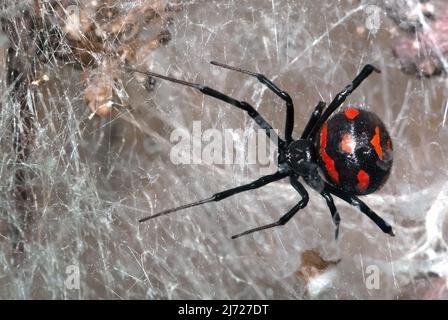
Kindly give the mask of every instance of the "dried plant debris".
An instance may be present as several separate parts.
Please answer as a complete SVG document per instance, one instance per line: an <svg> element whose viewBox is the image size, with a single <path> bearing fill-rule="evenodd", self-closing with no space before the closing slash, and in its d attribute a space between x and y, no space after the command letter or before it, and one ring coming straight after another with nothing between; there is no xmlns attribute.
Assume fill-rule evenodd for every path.
<svg viewBox="0 0 448 320"><path fill-rule="evenodd" d="M330 286L335 276L335 271L333 267L340 262L340 260L334 261L325 260L316 249L303 251L301 258L301 264L299 269L296 273L296 276L301 280L305 282L306 288L306 294L311 298L316 297L324 291L329 286Z"/></svg>
<svg viewBox="0 0 448 320"><path fill-rule="evenodd" d="M448 46L448 3L445 1L411 1L406 3L406 6L393 6L389 7L389 14L399 27L404 30L407 34L396 39L393 52L400 62L403 71L408 74L412 74L422 77L429 77L441 74L442 72L446 73L447 68Z"/></svg>
<svg viewBox="0 0 448 320"><path fill-rule="evenodd" d="M416 31L422 27L422 23L421 18L424 17L428 19L433 19L435 15L436 8L433 2L426 0L411 0L407 1L387 1L383 3L387 11L389 17L397 24L400 29L407 31Z"/></svg>
<svg viewBox="0 0 448 320"><path fill-rule="evenodd" d="M298 277L303 279L308 282L327 271L330 267L335 265L340 261L328 261L323 259L318 251L313 249L311 250L307 250L302 253L302 260L301 265L299 269L296 273Z"/></svg>
<svg viewBox="0 0 448 320"><path fill-rule="evenodd" d="M136 66L142 65L152 51L170 40L169 27L172 13L181 9L180 5L169 5L163 0L123 1L113 0L103 1L32 0L16 3L11 0L2 0L0 4L1 33L0 38L2 81L4 91L2 104L8 105L7 109L13 112L11 132L13 156L10 161L17 167L10 180L11 205L16 213L1 219L0 223L8 226L4 233L11 239L14 263L19 266L25 253L25 245L33 234L32 227L37 216L36 203L36 192L30 185L35 174L31 166L24 166L32 157L33 150L37 150L36 135L39 125L35 103L45 91L41 90L54 74L67 64L81 70L81 79L85 82L84 99L91 112L91 116L108 116L115 105L120 105L121 99L126 96L122 83L122 65L126 64Z"/></svg>
<svg viewBox="0 0 448 320"><path fill-rule="evenodd" d="M103 117L109 115L113 107L120 104L118 100L122 74L120 70L123 64L138 66L143 64L150 53L162 45L168 43L171 38L169 27L172 21L172 13L181 10L181 4L167 4L161 0L129 1L110 0L104 1L82 1L55 0L53 1L37 1L39 14L43 19L42 33L39 38L39 48L38 53L41 61L55 64L59 61L72 64L84 72L83 78L86 84L84 95L85 101L92 113L91 117L98 115Z"/></svg>

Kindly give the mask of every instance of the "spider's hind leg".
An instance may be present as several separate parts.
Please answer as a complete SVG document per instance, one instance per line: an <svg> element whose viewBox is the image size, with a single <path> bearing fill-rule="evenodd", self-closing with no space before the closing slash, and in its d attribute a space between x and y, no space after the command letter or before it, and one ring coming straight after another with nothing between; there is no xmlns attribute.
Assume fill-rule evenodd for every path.
<svg viewBox="0 0 448 320"><path fill-rule="evenodd" d="M341 220L340 216L335 205L332 197L330 193L329 186L319 175L316 170L312 175L303 177L308 185L321 194L326 201L326 203L330 211L333 223L335 226L335 239L338 240L340 222Z"/></svg>
<svg viewBox="0 0 448 320"><path fill-rule="evenodd" d="M321 116L326 105L326 103L322 101L320 101L315 108L302 133L301 138L301 139L305 139L307 138L309 133L314 126L315 124Z"/></svg>
<svg viewBox="0 0 448 320"><path fill-rule="evenodd" d="M356 196L335 188L329 185L327 185L330 192L334 195L345 201L351 205L356 207L363 213L371 219L383 232L388 234L392 236L395 236L393 229L390 224L380 217L361 200Z"/></svg>
<svg viewBox="0 0 448 320"><path fill-rule="evenodd" d="M330 210L333 222L335 226L335 238L337 241L339 233L339 228L341 219L333 200L332 195L328 192L324 191L320 193L325 199L328 207Z"/></svg>
<svg viewBox="0 0 448 320"><path fill-rule="evenodd" d="M354 78L352 82L345 87L342 91L338 93L319 118L315 122L312 128L311 127L306 138L313 138L316 134L322 125L327 121L331 114L337 110L358 86L373 72L381 73L379 72L381 71L372 65L368 64L363 67L363 68L359 74Z"/></svg>

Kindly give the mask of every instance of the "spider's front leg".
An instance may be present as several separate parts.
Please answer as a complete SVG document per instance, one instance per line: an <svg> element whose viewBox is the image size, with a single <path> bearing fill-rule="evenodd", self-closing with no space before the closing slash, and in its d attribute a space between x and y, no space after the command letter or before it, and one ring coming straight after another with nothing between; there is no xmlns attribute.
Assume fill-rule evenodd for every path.
<svg viewBox="0 0 448 320"><path fill-rule="evenodd" d="M253 106L246 102L235 99L210 87L177 79L152 72L148 71L142 71L132 68L124 66L125 69L131 72L135 72L147 75L151 77L159 78L165 80L193 88L199 91L204 94L217 99L225 102L237 108L247 112L248 115L264 130L266 134L273 142L277 144L280 149L285 148L286 144L284 140L280 139L272 127L259 113Z"/></svg>
<svg viewBox="0 0 448 320"><path fill-rule="evenodd" d="M294 124L294 107L293 102L289 94L281 89L264 75L236 67L213 61L212 60L211 64L235 71L257 78L257 80L266 86L286 103L286 108L285 131L285 136L286 144L289 145L292 141L292 135Z"/></svg>
<svg viewBox="0 0 448 320"><path fill-rule="evenodd" d="M302 184L298 180L298 176L294 175L290 177L290 182L291 184L301 196L302 198L300 202L292 208L276 222L265 225L251 229L236 235L232 236L232 240L242 236L259 231L275 227L284 225L301 209L305 208L309 200L309 196L306 190Z"/></svg>
<svg viewBox="0 0 448 320"><path fill-rule="evenodd" d="M140 223L144 222L148 220L189 208L201 205L206 203L213 202L217 202L234 195L240 193L250 190L256 189L264 186L268 184L282 179L289 175L289 172L280 172L280 171L273 174L264 176L250 183L243 185L217 193L206 199L191 203L187 204L160 212L151 216L146 217L139 220Z"/></svg>

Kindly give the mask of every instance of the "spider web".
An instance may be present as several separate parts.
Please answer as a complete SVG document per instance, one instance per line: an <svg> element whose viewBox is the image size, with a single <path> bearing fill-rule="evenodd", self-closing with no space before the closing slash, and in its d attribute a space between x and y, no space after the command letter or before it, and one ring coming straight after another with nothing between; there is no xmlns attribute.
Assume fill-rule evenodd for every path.
<svg viewBox="0 0 448 320"><path fill-rule="evenodd" d="M182 10L174 13L168 27L172 40L147 54L141 68L208 85L241 100L248 101L276 128L283 131L285 108L283 102L254 79L210 65L209 61L214 60L264 73L290 94L295 103L295 138L299 135L318 100L329 101L349 82L365 63L373 63L382 70L382 74L370 76L345 104L373 110L384 120L394 141L394 171L383 189L362 199L395 228L397 236L391 239L355 208L335 198L342 219L339 241L335 242L330 214L323 198L310 189L310 204L285 226L232 240L230 235L276 220L298 202L299 197L286 180L215 203L207 204L139 225L137 219L165 209L205 198L216 192L252 181L262 175L259 164L216 165L207 163L176 165L169 159L173 144L169 136L176 129L192 133L194 121L201 121L202 130L240 129L234 151L243 153L256 126L250 118L230 106L199 94L189 88L160 81L149 91L144 78L120 72L114 90L115 107L106 117L93 116L85 101L85 77L96 71L90 66L76 67L55 57L56 49L49 47L47 62L38 61L24 43L11 41L5 31L0 36L2 71L7 69L9 61L4 58L9 45L16 49L29 85L24 96L28 105L33 105L30 125L20 104L9 98L15 87L2 77L0 131L0 297L25 299L44 298L84 299L91 298L200 299L407 298L446 298L448 222L447 215L448 192L446 154L448 94L446 77L421 78L403 74L392 51L395 41L405 33L388 14L404 21L417 6L417 1L403 1L401 7L392 8L381 1L328 1L324 4L314 1L274 0L270 1L192 0L185 3ZM300 276L304 253L311 250L327 261L338 261L310 280ZM1 17L17 26L18 40L25 39L20 7L29 8L33 2L23 1L15 9L3 7ZM70 289L66 284L70 265L80 269L80 289ZM368 289L369 266L377 266L380 277L379 289ZM120 9L126 12L152 1L122 1ZM379 13L379 29L372 29L368 22L376 8ZM20 156L17 134L28 151L26 157ZM63 4L82 8L88 1L68 1ZM417 13L417 22L431 28L425 16ZM444 48L439 48L434 55L444 62ZM52 31L42 27L41 38L48 39ZM31 85L46 74L50 81ZM12 248L18 243L25 243L22 252ZM153 27L145 27L145 32L155 34ZM18 198L18 191L24 191L24 198Z"/></svg>

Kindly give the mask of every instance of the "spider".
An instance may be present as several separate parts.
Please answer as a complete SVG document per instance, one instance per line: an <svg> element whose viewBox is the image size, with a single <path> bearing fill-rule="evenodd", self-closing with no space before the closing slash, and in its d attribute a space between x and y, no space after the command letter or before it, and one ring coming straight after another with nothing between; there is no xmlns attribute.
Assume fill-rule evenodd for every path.
<svg viewBox="0 0 448 320"><path fill-rule="evenodd" d="M370 64L365 65L353 81L340 92L328 106L322 100L318 103L311 115L299 139L294 140L292 136L294 123L294 106L290 96L262 74L212 61L211 64L245 74L254 77L284 101L286 105L286 114L284 139L279 138L274 132L271 125L247 102L237 100L209 87L150 72L140 71L134 68L127 67L127 71L140 73L194 88L204 94L225 102L247 113L266 133L278 146L278 170L273 174L264 176L250 183L217 193L208 198L171 209L140 219L139 223L181 210L212 202L217 202L239 193L262 187L270 183L289 177L289 182L302 199L276 222L260 226L232 236L233 239L259 231L285 225L297 212L307 206L309 199L308 193L300 179L317 192L325 199L335 226L335 240L339 233L340 216L334 203L332 195L337 197L356 207L367 216L385 233L394 236L393 228L356 196L366 195L379 189L386 181L390 173L393 160L391 139L385 126L378 116L371 112L356 108L347 108L332 115L355 89L373 72L381 71ZM320 177L322 171L325 178Z"/></svg>

